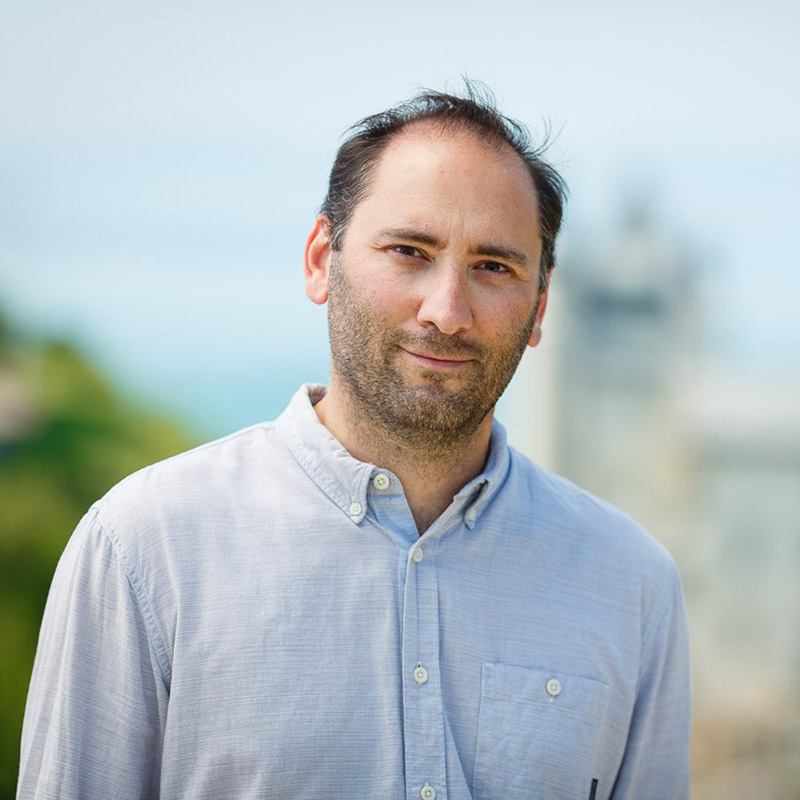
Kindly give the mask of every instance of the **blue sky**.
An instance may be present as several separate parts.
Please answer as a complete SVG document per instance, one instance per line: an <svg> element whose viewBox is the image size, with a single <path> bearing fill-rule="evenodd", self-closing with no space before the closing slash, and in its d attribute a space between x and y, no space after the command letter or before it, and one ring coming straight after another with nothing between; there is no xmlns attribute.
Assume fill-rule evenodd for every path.
<svg viewBox="0 0 800 800"><path fill-rule="evenodd" d="M624 193L642 189L652 194L656 217L665 234L700 254L711 348L744 371L796 374L800 365L800 266L795 245L800 177L800 105L796 101L800 62L795 43L800 11L790 2L675 2L661 10L638 3L406 3L401 6L343 2L320 8L298 4L277 9L262 3L48 2L5 0L0 11L0 301L20 323L72 336L111 370L121 384L181 412L200 429L213 435L278 413L296 382L326 377L325 311L308 303L302 291L301 254L340 134L352 121L407 97L419 86L456 87L461 73L483 80L496 91L502 109L540 131L545 117L559 133L551 154L573 191L564 236L601 244L615 232Z"/></svg>

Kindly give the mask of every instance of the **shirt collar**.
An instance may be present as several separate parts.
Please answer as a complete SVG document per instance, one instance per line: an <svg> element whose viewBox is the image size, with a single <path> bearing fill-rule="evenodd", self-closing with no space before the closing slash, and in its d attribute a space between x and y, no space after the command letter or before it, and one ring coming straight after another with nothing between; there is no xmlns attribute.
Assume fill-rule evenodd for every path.
<svg viewBox="0 0 800 800"><path fill-rule="evenodd" d="M504 483L508 474L511 461L505 428L498 420L492 419L489 455L484 471L463 487L453 500L457 501L462 497L466 500L464 518L465 524L470 530L474 528L481 515L498 492Z"/></svg>
<svg viewBox="0 0 800 800"><path fill-rule="evenodd" d="M367 510L370 482L374 474L387 471L352 457L319 420L312 406L325 395L326 387L319 384L304 384L297 391L277 421L278 431L300 465L323 492L357 525L363 520ZM490 443L490 451L484 471L464 486L454 497L454 503L464 509L464 523L471 529L504 482L510 465L510 457L504 428L497 420L493 420Z"/></svg>

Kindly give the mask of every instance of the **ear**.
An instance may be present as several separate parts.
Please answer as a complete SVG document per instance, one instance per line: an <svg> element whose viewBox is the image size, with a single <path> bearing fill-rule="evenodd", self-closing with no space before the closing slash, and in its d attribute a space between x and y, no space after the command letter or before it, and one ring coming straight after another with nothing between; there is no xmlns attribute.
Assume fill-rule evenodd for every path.
<svg viewBox="0 0 800 800"><path fill-rule="evenodd" d="M544 288L540 289L535 321L527 344L531 347L535 347L540 344L542 337L542 324L546 309L548 300L550 279L552 267L547 271L546 283Z"/></svg>
<svg viewBox="0 0 800 800"><path fill-rule="evenodd" d="M306 243L304 259L304 268L306 291L307 295L314 303L322 305L328 300L328 279L330 263L332 255L329 219L324 215L319 215Z"/></svg>

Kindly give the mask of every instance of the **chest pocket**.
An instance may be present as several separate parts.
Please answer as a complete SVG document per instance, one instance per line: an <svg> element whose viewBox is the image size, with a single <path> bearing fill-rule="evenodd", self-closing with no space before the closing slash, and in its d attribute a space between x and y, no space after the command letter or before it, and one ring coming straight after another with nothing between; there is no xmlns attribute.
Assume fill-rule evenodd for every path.
<svg viewBox="0 0 800 800"><path fill-rule="evenodd" d="M473 791L475 800L562 800L567 797L582 800L589 797L592 778L598 774L595 763L608 700L608 685L600 681L542 668L529 668L485 663L482 674L482 691L474 772Z"/></svg>

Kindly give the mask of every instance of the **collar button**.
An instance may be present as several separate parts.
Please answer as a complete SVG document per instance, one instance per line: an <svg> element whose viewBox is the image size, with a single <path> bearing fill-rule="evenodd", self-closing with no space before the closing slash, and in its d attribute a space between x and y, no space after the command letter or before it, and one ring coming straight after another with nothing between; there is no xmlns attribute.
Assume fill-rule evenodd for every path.
<svg viewBox="0 0 800 800"><path fill-rule="evenodd" d="M390 480L388 476L383 473L379 473L374 477L372 482L374 487L379 490L384 490L388 488L390 484Z"/></svg>

